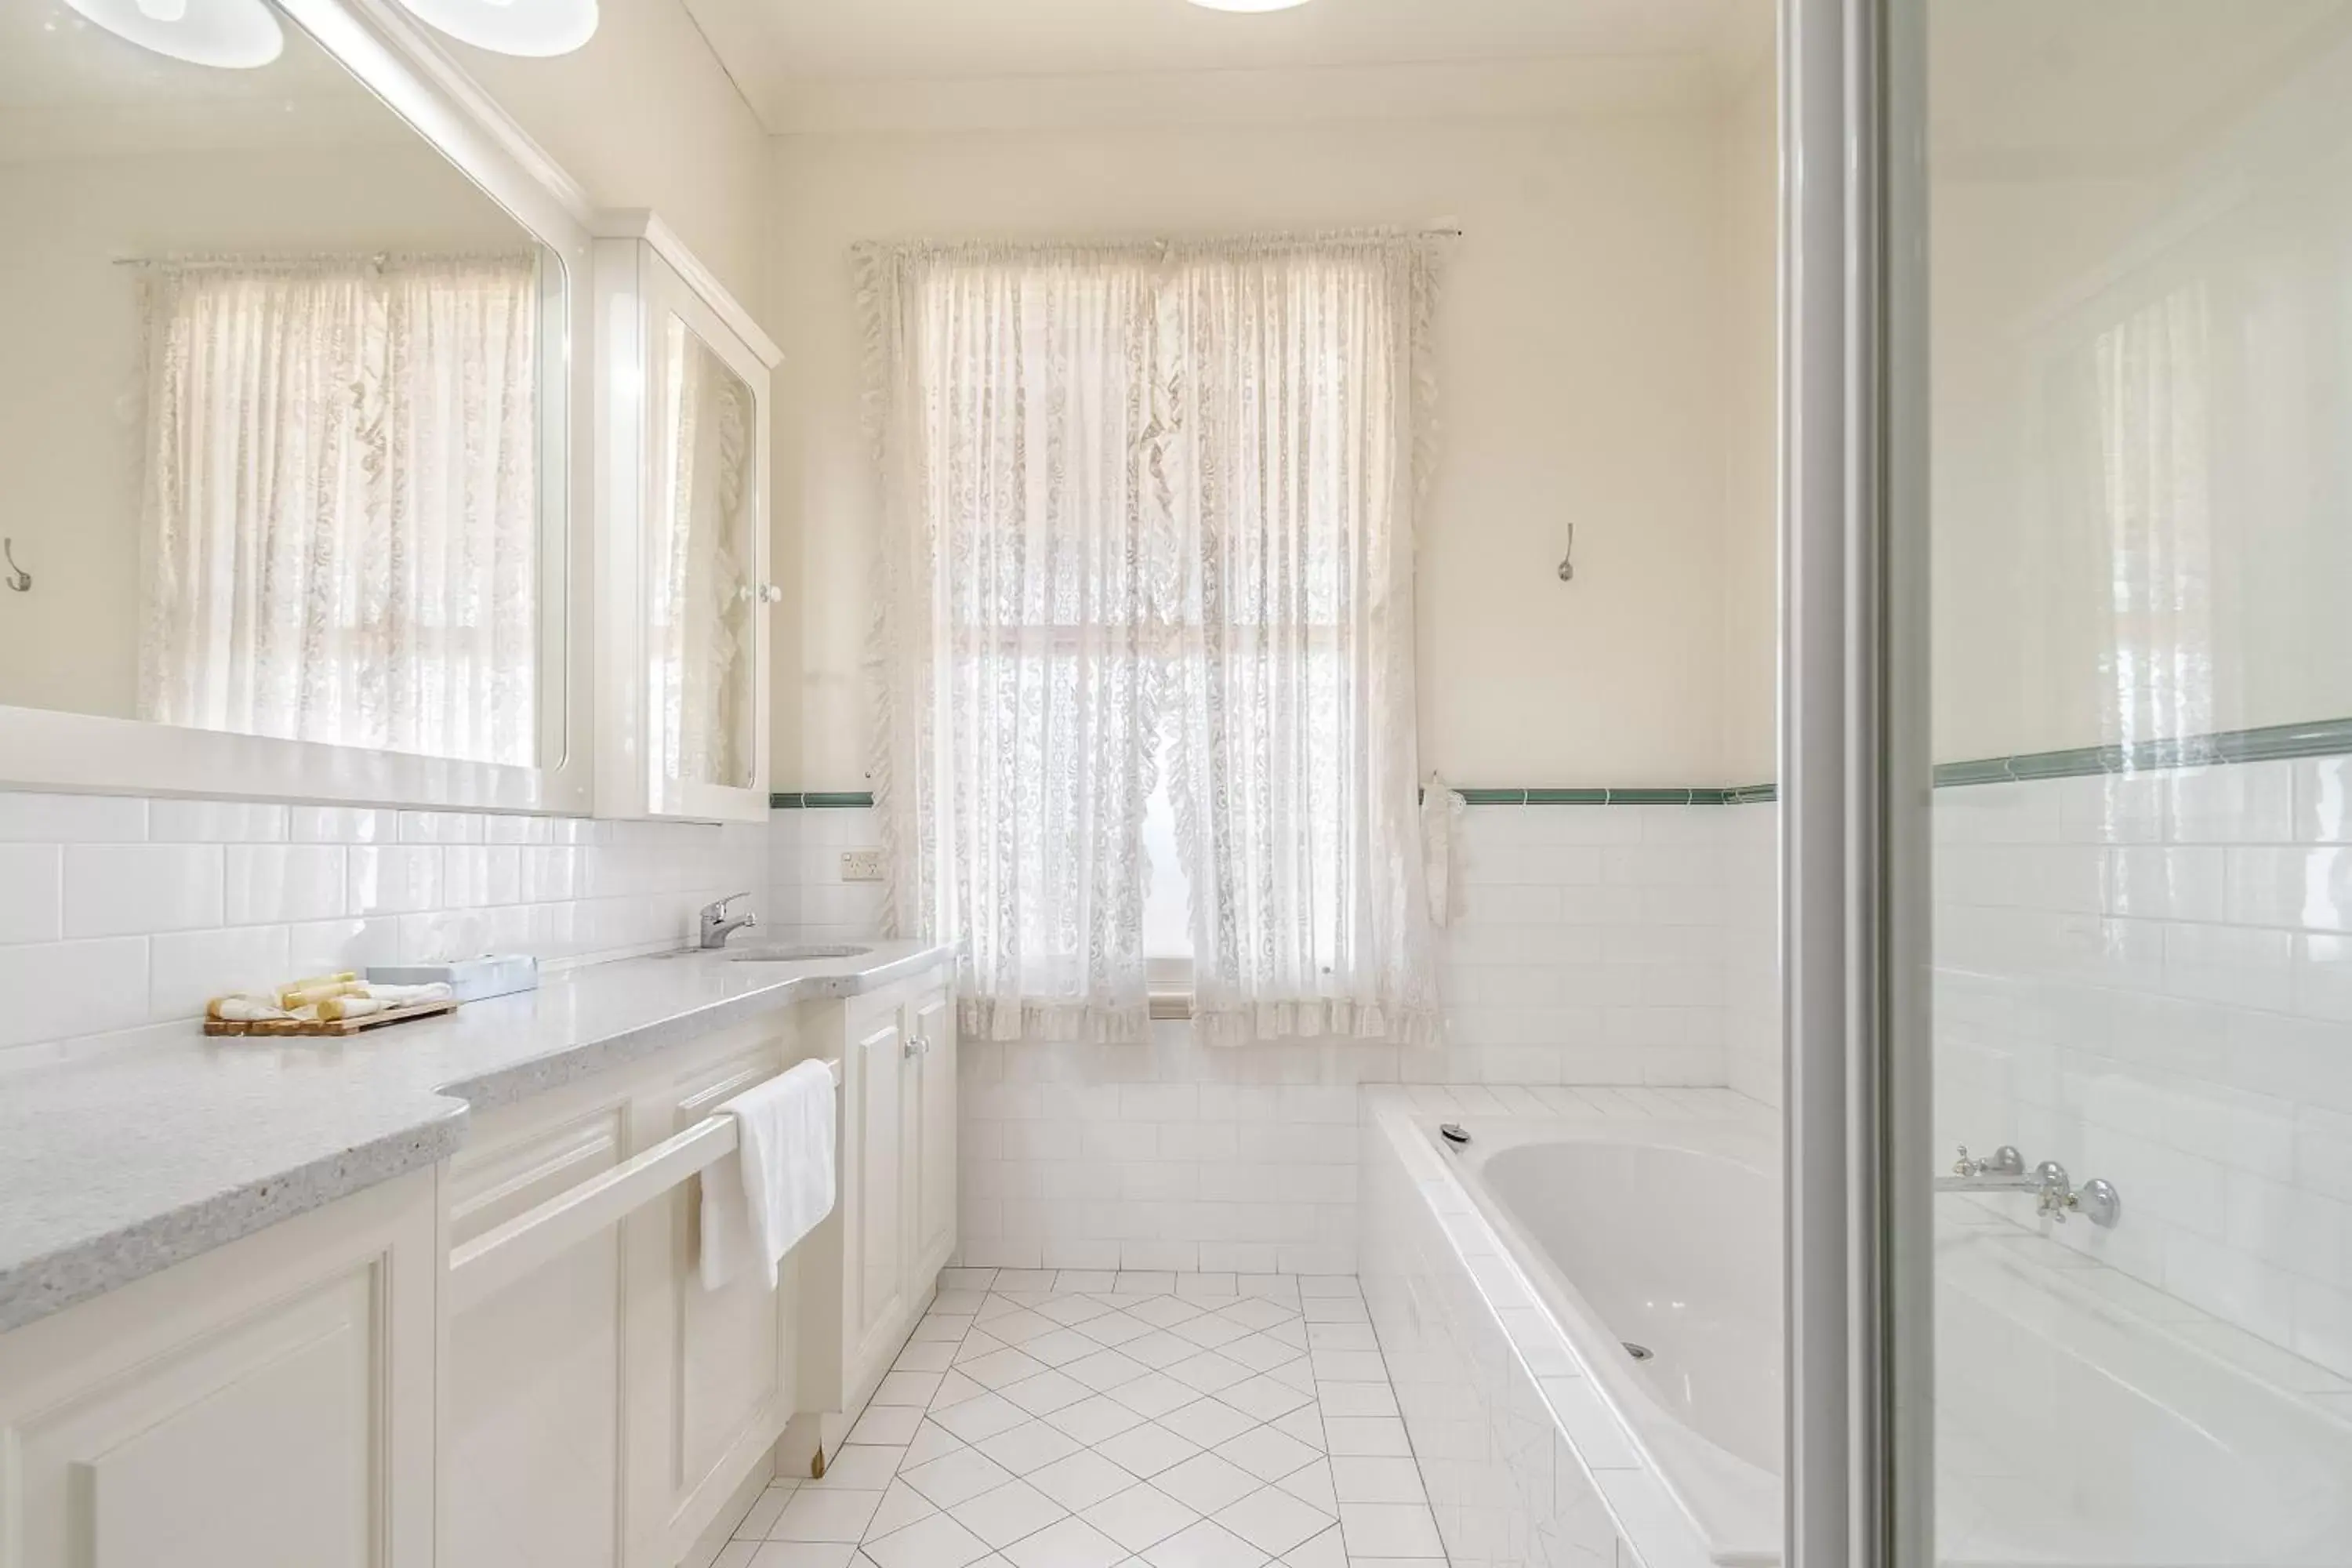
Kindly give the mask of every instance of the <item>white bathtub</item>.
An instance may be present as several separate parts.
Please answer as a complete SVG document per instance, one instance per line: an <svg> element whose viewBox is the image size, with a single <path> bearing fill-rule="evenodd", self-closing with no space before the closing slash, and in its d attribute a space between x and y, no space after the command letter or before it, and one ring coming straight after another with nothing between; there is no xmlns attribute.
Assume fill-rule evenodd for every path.
<svg viewBox="0 0 2352 1568"><path fill-rule="evenodd" d="M1957 1203L1937 1236L1938 1557L1944 1565L2307 1565L2352 1563L2352 1422L2290 1391L2293 1376L2266 1377L2252 1354L2216 1355L2210 1321L2013 1226ZM1777 1563L1780 1544L1782 1360L1778 1127L1762 1108L1715 1118L1412 1113L1412 1128L1457 1179L1604 1407L1609 1429L1570 1435L1601 1484L1611 1465L1640 1465L1661 1483L1708 1557L1724 1563ZM1460 1121L1474 1141L1459 1150L1436 1138L1440 1120ZM1620 1520L1639 1551L1639 1522Z"/></svg>

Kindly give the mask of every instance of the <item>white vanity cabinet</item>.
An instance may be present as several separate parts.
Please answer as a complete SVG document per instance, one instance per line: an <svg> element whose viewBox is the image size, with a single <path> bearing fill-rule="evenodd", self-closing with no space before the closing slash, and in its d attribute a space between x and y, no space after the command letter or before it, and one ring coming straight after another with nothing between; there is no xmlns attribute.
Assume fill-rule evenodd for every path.
<svg viewBox="0 0 2352 1568"><path fill-rule="evenodd" d="M699 1181L680 1179L616 1221L595 1226L518 1272L468 1248L525 1214L560 1209L568 1195L708 1117L724 1101L797 1060L793 1014L787 1009L632 1069L601 1075L483 1117L450 1170L450 1245L459 1259L449 1300L444 1397L442 1568L672 1568L772 1449L793 1412L792 1259L775 1289L742 1275L717 1292L703 1290L698 1270ZM464 1282L487 1259L495 1283L488 1289Z"/></svg>
<svg viewBox="0 0 2352 1568"><path fill-rule="evenodd" d="M667 1568L701 1561L775 1468L803 1476L840 1442L911 1331L955 1245L956 1050L946 963L941 962L858 995L788 1003L635 1061L472 1113L452 1159L368 1188L0 1336L0 1568ZM730 1098L807 1058L839 1063L836 1209L784 1259L773 1288L746 1272L715 1291L699 1280L701 1177L737 1178L716 1112Z"/></svg>
<svg viewBox="0 0 2352 1568"><path fill-rule="evenodd" d="M630 1560L670 1568L692 1544L745 1477L764 1459L794 1413L793 1339L799 1327L796 1254L787 1254L773 1289L745 1269L718 1291L705 1290L698 1275L701 1182L689 1180L634 1215L627 1228L629 1508L640 1545ZM731 1097L773 1076L796 1057L793 1014L764 1028L759 1044L676 1072L667 1086L637 1098L631 1108L635 1147L649 1147L703 1121Z"/></svg>
<svg viewBox="0 0 2352 1568"><path fill-rule="evenodd" d="M808 1037L840 1041L844 1066L842 1188L836 1212L804 1247L809 1323L803 1339L803 1408L821 1415L816 1440L832 1455L925 1310L956 1244L956 1048L953 1011L944 971L875 993L808 1008Z"/></svg>
<svg viewBox="0 0 2352 1568"><path fill-rule="evenodd" d="M909 1244L914 1278L929 1286L956 1250L959 1202L958 1169L959 1058L952 998L944 984L935 983L907 1005L905 1027L909 1046L908 1124L915 1155L914 1183L908 1205L911 1239Z"/></svg>
<svg viewBox="0 0 2352 1568"><path fill-rule="evenodd" d="M433 1568L436 1290L438 1269L435 1174L427 1170L376 1186L0 1337L0 1565L25 1568Z"/></svg>

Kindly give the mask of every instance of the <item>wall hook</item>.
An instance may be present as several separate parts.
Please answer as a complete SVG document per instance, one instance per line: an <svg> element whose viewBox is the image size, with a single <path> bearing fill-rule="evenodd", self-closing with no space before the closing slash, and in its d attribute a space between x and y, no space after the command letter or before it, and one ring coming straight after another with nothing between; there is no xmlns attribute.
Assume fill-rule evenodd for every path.
<svg viewBox="0 0 2352 1568"><path fill-rule="evenodd" d="M1574 534L1574 527L1571 523L1567 529L1566 550L1558 567L1558 577L1563 582L1572 581L1574 576L1572 559Z"/></svg>
<svg viewBox="0 0 2352 1568"><path fill-rule="evenodd" d="M33 583L32 575L16 564L13 555L13 539L0 540L0 554L5 554L7 569L5 578L6 585L15 592L29 592Z"/></svg>

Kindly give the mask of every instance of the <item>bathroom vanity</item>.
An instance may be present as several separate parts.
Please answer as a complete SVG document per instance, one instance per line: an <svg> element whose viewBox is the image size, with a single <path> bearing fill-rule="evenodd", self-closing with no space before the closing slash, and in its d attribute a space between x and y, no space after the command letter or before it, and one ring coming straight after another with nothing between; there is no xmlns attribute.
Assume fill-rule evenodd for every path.
<svg viewBox="0 0 2352 1568"><path fill-rule="evenodd" d="M633 959L558 973L540 991L465 1005L457 1015L342 1041L202 1042L21 1072L0 1116L9 1185L0 1213L0 1563L18 1565L412 1565L672 1568L781 1466L805 1474L837 1446L925 1306L956 1241L955 1038L943 950L887 942L846 958L770 963L699 952ZM835 1213L788 1255L774 1290L745 1277L707 1292L696 1272L699 1171L673 1150L727 1098L806 1058L838 1063L840 1189Z"/></svg>

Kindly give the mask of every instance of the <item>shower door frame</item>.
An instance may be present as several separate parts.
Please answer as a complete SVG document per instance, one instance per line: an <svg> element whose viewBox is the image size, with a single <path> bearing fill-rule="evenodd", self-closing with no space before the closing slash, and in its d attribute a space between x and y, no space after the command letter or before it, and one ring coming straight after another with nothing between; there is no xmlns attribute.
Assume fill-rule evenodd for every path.
<svg viewBox="0 0 2352 1568"><path fill-rule="evenodd" d="M1928 584L1927 546L1925 0L1780 0L1781 280L1781 863L1788 1369L1785 1562L1799 1568L1924 1568L1934 1561L1933 1342L1930 1211Z"/></svg>

